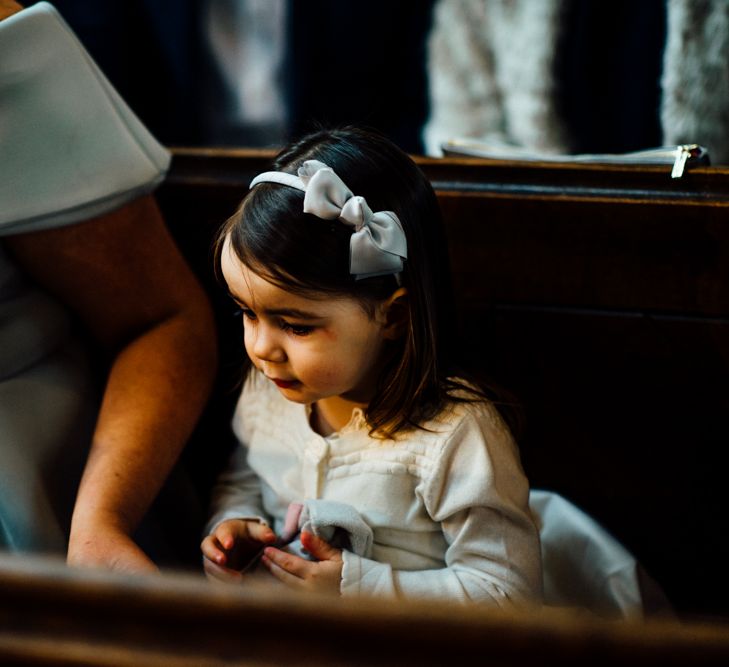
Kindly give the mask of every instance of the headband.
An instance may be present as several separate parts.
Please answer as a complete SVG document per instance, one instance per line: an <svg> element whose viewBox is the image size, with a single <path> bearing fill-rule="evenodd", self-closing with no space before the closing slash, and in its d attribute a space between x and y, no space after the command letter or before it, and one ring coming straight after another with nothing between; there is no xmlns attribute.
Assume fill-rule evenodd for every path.
<svg viewBox="0 0 729 667"><path fill-rule="evenodd" d="M295 188L304 192L304 211L325 220L339 220L355 229L350 241L350 272L357 279L401 273L407 255L407 245L405 235L397 215L390 211L372 212L363 197L355 196L331 168L316 160L306 160L298 170L297 175L281 172L264 172L255 177L250 184L250 189L261 183L275 183Z"/></svg>

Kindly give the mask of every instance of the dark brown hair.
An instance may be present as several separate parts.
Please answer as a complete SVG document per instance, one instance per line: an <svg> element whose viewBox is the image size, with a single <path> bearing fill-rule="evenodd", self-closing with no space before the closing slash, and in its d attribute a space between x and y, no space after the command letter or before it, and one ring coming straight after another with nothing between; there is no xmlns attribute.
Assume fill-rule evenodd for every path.
<svg viewBox="0 0 729 667"><path fill-rule="evenodd" d="M393 344L389 360L380 376L376 394L365 412L373 436L394 437L399 431L418 426L440 412L449 400L477 400L483 395L450 378L455 371L450 354L453 350L453 304L445 233L435 193L423 173L405 153L380 134L362 129L350 127L311 133L280 152L271 169L294 174L305 160L316 159L331 167L353 193L363 196L373 211L394 211L400 219L407 239L408 257L399 280L408 293L409 318L405 335ZM250 191L237 211L220 230L215 251L218 270L223 241L229 236L234 253L249 269L282 288L305 296L340 295L356 298L371 316L375 304L389 297L398 288L394 275L356 280L349 272L349 243L353 228L336 221L327 221L303 212L303 192L291 187L264 182Z"/></svg>

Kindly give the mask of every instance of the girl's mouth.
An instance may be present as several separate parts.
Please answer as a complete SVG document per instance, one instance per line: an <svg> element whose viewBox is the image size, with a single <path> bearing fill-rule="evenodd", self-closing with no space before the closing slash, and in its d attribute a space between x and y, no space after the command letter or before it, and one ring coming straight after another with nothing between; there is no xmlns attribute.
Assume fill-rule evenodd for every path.
<svg viewBox="0 0 729 667"><path fill-rule="evenodd" d="M291 388L298 384L298 380L289 380L289 381L271 378L273 382L277 385L277 387L286 389Z"/></svg>

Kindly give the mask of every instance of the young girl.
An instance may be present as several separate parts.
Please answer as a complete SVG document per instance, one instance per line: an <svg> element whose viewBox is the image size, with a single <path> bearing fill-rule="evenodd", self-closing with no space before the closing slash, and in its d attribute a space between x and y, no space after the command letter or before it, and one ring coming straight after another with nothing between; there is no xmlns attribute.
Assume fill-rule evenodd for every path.
<svg viewBox="0 0 729 667"><path fill-rule="evenodd" d="M309 590L482 601L503 605L539 599L541 588L539 539L528 509L528 487L512 437L492 404L472 385L453 375L449 280L444 232L434 191L414 163L386 138L352 128L312 134L280 153L272 171L257 176L239 210L222 229L217 246L218 267L232 298L243 311L245 345L251 364L233 421L241 445L215 491L209 536L202 543L206 573L215 578L240 581L245 564L258 557L273 576L292 587ZM290 522L287 539L304 523L300 544L313 560L279 548L287 514ZM349 532L348 548L340 549L316 535L327 522Z"/></svg>

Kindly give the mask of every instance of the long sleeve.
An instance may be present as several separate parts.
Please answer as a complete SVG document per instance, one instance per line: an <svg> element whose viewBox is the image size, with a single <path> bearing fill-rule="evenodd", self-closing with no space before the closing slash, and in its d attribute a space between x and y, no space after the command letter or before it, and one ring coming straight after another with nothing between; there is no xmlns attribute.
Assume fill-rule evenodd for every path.
<svg viewBox="0 0 729 667"><path fill-rule="evenodd" d="M424 481L419 490L429 515L441 525L448 547L444 556L445 568L414 571L394 569L390 564L367 559L345 552L341 591L343 595L386 595L396 597L431 598L482 602L504 606L540 600L541 594L541 566L538 533L528 509L528 485L521 469L511 437L501 423L486 412L479 417L463 420L444 447L432 474Z"/></svg>
<svg viewBox="0 0 729 667"><path fill-rule="evenodd" d="M242 519L252 519L267 522L266 516L262 506L261 491L261 486L259 478L249 466L247 460L248 449L243 446L238 446L233 453L226 471L220 475L212 492L210 512L211 515L205 529L206 534L211 533L217 525L226 520L235 518Z"/></svg>
<svg viewBox="0 0 729 667"><path fill-rule="evenodd" d="M227 467L218 478L212 492L209 513L210 517L205 528L206 534L210 534L215 527L223 521L234 518L245 519L253 519L268 523L268 517L263 507L261 481L258 475L248 463L249 445L259 417L264 419L266 411L259 404L253 385L252 378L247 378L236 407L232 422L234 432L239 442L229 460Z"/></svg>

